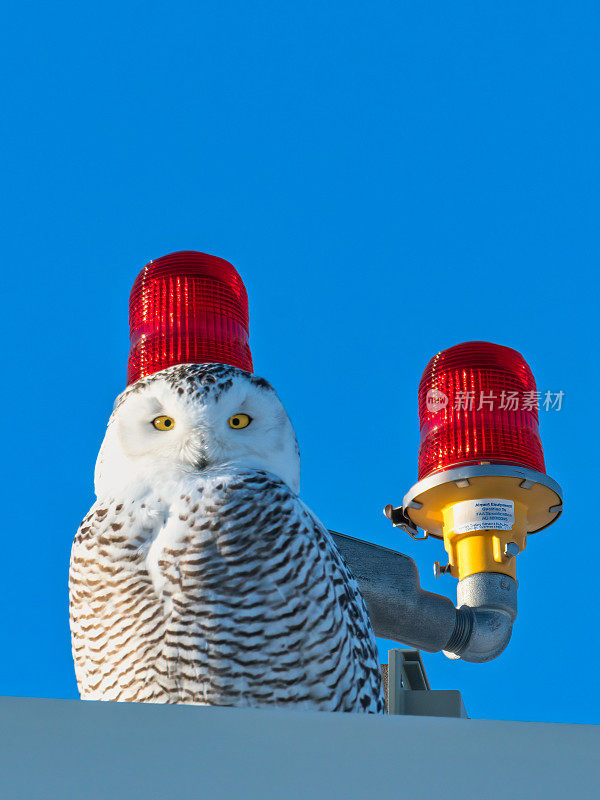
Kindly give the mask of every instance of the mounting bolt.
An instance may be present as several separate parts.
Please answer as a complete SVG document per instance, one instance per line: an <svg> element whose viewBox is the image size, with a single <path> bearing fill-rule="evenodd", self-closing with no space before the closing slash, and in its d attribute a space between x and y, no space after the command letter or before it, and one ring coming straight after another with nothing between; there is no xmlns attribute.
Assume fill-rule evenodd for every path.
<svg viewBox="0 0 600 800"><path fill-rule="evenodd" d="M520 548L516 542L510 542L505 545L504 554L508 559L516 557L520 553Z"/></svg>
<svg viewBox="0 0 600 800"><path fill-rule="evenodd" d="M448 573L452 570L450 564L442 565L437 561L433 565L434 578L439 578L443 574Z"/></svg>

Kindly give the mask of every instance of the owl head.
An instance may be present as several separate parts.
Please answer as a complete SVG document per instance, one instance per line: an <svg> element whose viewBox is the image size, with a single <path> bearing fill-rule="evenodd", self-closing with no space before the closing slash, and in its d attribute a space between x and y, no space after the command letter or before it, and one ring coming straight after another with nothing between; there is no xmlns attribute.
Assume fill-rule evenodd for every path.
<svg viewBox="0 0 600 800"><path fill-rule="evenodd" d="M234 469L254 469L268 471L281 479L296 493L299 489L300 458L296 437L287 413L273 388L266 380L232 366L220 364L184 364L170 367L140 380L130 386L117 398L97 460L95 477L96 493L99 498L121 494L125 487L152 485L196 474Z"/></svg>

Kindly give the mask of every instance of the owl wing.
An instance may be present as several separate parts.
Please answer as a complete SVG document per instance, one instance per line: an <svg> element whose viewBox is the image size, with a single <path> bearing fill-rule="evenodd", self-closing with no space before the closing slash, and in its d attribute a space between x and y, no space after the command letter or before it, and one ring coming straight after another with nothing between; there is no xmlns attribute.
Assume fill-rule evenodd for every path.
<svg viewBox="0 0 600 800"><path fill-rule="evenodd" d="M171 526L166 526L164 539L156 549L156 564L162 580L161 593L166 616L164 651L169 676L177 686L177 701L221 705L290 705L328 710L382 712L384 707L376 644L366 608L356 583L327 530L281 479L265 472L246 472L206 479L181 497Z"/></svg>
<svg viewBox="0 0 600 800"><path fill-rule="evenodd" d="M148 545L163 527L164 517L154 512L146 514L146 505L132 501L97 501L80 525L72 547L69 577L70 621L73 655L78 686L82 699L121 700L145 702L169 702L174 693L162 652L165 631L163 607L146 564Z"/></svg>
<svg viewBox="0 0 600 800"><path fill-rule="evenodd" d="M346 610L346 624L355 649L355 656L361 666L360 673L357 677L358 699L362 710L371 713L384 713L385 706L379 658L375 636L366 606L357 582L347 564L340 553L329 531L309 509L305 507L305 511L312 522L314 535L327 543L327 549L334 565L334 583L336 587L336 596L341 607Z"/></svg>

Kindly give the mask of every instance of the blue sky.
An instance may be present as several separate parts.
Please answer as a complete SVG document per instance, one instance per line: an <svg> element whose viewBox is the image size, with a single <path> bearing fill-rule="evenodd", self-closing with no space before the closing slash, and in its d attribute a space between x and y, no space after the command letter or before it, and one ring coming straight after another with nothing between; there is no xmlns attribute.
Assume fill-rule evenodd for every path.
<svg viewBox="0 0 600 800"><path fill-rule="evenodd" d="M425 588L455 596L454 578L433 579L431 563L445 554L439 542L416 543L391 528L380 509L400 500L416 479L418 379L431 354L460 341L483 338L519 349L531 365L540 389L566 392L561 412L540 412L547 470L565 490L565 512L558 524L532 538L519 561L519 614L510 648L495 662L478 666L424 654L432 686L461 689L470 716L509 719L600 722L600 700L597 693L598 540L595 526L598 437L598 122L600 12L596 3L365 2L220 3L14 4L4 12L1 39L3 121L1 131L4 304L1 318L4 365L2 592L3 655L0 661L0 694L76 697L68 631L67 578L71 537L93 501L93 466L114 396L124 388L128 347L127 305L130 286L143 263L173 250L196 249L222 256L236 265L249 289L254 367L275 385L296 426L303 458L302 496L329 527L403 551L416 559Z"/></svg>

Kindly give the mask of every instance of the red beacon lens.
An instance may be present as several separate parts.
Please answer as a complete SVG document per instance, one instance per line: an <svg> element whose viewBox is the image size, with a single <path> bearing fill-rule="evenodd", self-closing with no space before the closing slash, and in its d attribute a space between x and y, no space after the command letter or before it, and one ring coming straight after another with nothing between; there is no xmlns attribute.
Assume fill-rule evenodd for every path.
<svg viewBox="0 0 600 800"><path fill-rule="evenodd" d="M224 363L252 372L253 368L251 353L248 345L249 329L248 298L243 282L234 267L224 259L194 251L183 251L173 253L152 261L144 267L135 280L130 297L130 332L131 340L127 379L128 385L146 376L178 363Z"/></svg>
<svg viewBox="0 0 600 800"><path fill-rule="evenodd" d="M545 474L544 456L539 433L536 384L532 372L521 354L510 348L491 343L475 341L459 344L439 353L431 359L424 371L419 388L419 411L421 438L419 453L419 480L452 467L485 463L519 465Z"/></svg>

